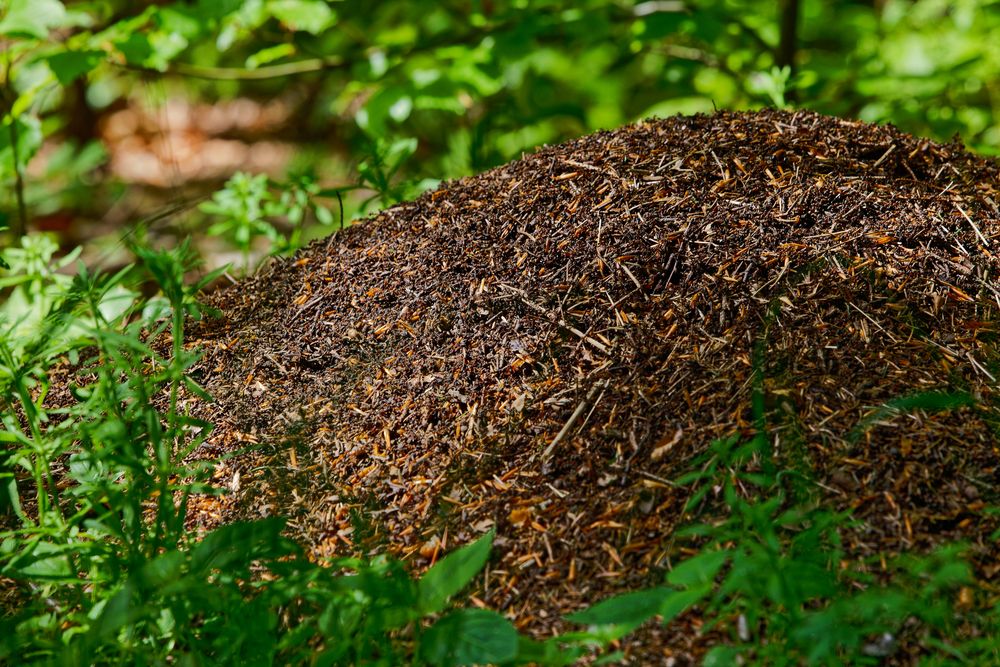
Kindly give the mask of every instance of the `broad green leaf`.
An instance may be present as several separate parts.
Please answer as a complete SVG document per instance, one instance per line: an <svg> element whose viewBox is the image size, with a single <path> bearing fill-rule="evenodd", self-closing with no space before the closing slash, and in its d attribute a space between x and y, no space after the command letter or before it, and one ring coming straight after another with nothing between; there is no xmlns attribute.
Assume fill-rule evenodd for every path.
<svg viewBox="0 0 1000 667"><path fill-rule="evenodd" d="M730 554L725 549L716 551L706 551L684 561L671 570L667 577L667 581L673 585L687 588L711 583L716 575L728 559Z"/></svg>
<svg viewBox="0 0 1000 667"><path fill-rule="evenodd" d="M141 583L144 588L151 589L162 589L182 575L185 564L185 554L180 551L167 551L144 565L140 571Z"/></svg>
<svg viewBox="0 0 1000 667"><path fill-rule="evenodd" d="M206 28L198 18L197 12L192 8L182 5L157 8L157 16L162 29L166 32L180 36L189 41L199 37Z"/></svg>
<svg viewBox="0 0 1000 667"><path fill-rule="evenodd" d="M62 547L46 542L38 542L29 553L24 553L15 558L4 571L15 576L40 579L58 579L71 576L72 572L69 560L66 554L66 547Z"/></svg>
<svg viewBox="0 0 1000 667"><path fill-rule="evenodd" d="M658 612L662 618L662 623L668 623L685 611L691 606L699 602L712 591L712 584L706 584L681 591L672 591L663 598Z"/></svg>
<svg viewBox="0 0 1000 667"><path fill-rule="evenodd" d="M413 102L406 87L390 86L379 91L370 98L362 109L358 111L355 117L359 126L373 136L387 136L388 120L399 122L405 120L413 109Z"/></svg>
<svg viewBox="0 0 1000 667"><path fill-rule="evenodd" d="M116 43L115 45L129 63L140 65L145 64L148 59L154 54L154 50L147 36L142 34L133 33L126 38Z"/></svg>
<svg viewBox="0 0 1000 667"><path fill-rule="evenodd" d="M22 509L16 480L12 474L4 474L0 476L0 515L5 514L8 507L17 516L21 519L26 522L27 518ZM1 263L3 258L0 258Z"/></svg>
<svg viewBox="0 0 1000 667"><path fill-rule="evenodd" d="M195 11L198 17L204 20L208 20L219 19L236 12L243 6L245 0L198 0Z"/></svg>
<svg viewBox="0 0 1000 667"><path fill-rule="evenodd" d="M66 11L62 3L57 0L10 0L5 14L0 22L0 35L30 37L44 40L48 35L50 29L60 26L66 18Z"/></svg>
<svg viewBox="0 0 1000 667"><path fill-rule="evenodd" d="M518 664L563 665L573 664L584 652L583 647L567 642L563 642L563 635L558 635L543 642L521 635L518 638L518 646L516 658Z"/></svg>
<svg viewBox="0 0 1000 667"><path fill-rule="evenodd" d="M451 613L441 618L424 634L421 645L422 656L431 664L440 667L456 667L467 665L496 664L509 662L517 658L519 637L517 631L508 619L493 611L481 609L462 609Z"/></svg>
<svg viewBox="0 0 1000 667"><path fill-rule="evenodd" d="M444 608L449 598L464 588L484 566L489 556L494 534L492 530L476 541L449 554L435 564L419 581L419 605L422 612L426 614L439 612Z"/></svg>
<svg viewBox="0 0 1000 667"><path fill-rule="evenodd" d="M571 622L589 625L625 625L635 627L659 613L663 599L673 591L664 587L659 587L627 593L604 600L584 610L571 614L566 617Z"/></svg>
<svg viewBox="0 0 1000 667"><path fill-rule="evenodd" d="M192 549L190 571L197 576L215 569L226 571L247 567L255 560L271 558L275 559L296 552L295 545L281 535L285 522L284 518L272 517L267 519L249 522L239 522L223 526L210 532Z"/></svg>
<svg viewBox="0 0 1000 667"><path fill-rule="evenodd" d="M61 85L66 86L78 78L88 73L100 64L104 57L103 51L64 51L50 56L46 59L49 67Z"/></svg>
<svg viewBox="0 0 1000 667"><path fill-rule="evenodd" d="M273 0L267 4L267 8L271 15L292 30L309 32L317 35L331 25L335 19L335 14L324 0Z"/></svg>

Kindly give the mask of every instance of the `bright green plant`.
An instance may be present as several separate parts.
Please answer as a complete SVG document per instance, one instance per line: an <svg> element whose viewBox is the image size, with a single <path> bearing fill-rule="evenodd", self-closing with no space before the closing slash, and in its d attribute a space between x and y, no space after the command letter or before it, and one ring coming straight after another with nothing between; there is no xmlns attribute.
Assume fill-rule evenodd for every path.
<svg viewBox="0 0 1000 667"><path fill-rule="evenodd" d="M251 270L250 257L255 239L264 237L269 243L269 250L280 253L296 250L301 244L303 227L307 215L311 214L324 228L334 225L334 215L318 198L336 196L340 202L340 190L323 190L313 177L307 174L298 175L287 183L274 183L264 174L251 175L238 171L211 199L200 206L200 210L219 220L208 228L207 234L227 237L242 252L244 272ZM289 228L286 233L280 232L275 220L284 220Z"/></svg>
<svg viewBox="0 0 1000 667"><path fill-rule="evenodd" d="M273 242L277 240L278 233L274 226L265 218L265 208L274 201L268 187L268 178L264 173L253 176L239 171L227 182L225 187L214 194L211 201L202 204L200 208L203 212L223 218L220 222L215 223L207 229L209 235L224 235L230 238L243 255L243 269L248 272L250 268L249 258L253 240L257 237L262 236Z"/></svg>

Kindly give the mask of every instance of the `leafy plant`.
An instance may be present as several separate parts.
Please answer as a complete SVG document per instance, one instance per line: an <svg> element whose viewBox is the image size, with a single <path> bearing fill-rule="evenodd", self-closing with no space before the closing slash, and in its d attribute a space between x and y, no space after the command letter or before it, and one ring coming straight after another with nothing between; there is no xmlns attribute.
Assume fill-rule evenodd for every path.
<svg viewBox="0 0 1000 667"><path fill-rule="evenodd" d="M184 344L184 323L205 313L197 294L216 274L186 283L198 261L186 242L167 252L135 246L142 270L159 284L164 304L152 309L126 285L137 270L129 267L109 277L81 269L73 279L53 272L51 247L33 237L26 237L21 252L12 253L9 285L27 289L43 313L31 326L0 327L0 575L20 585L21 601L0 618L0 661L71 664L161 664L175 661L220 664L422 664L450 666L490 663L561 664L600 642L589 636L544 643L521 637L509 619L484 609L452 609L452 599L472 581L489 558L493 532L445 556L417 580L397 561L383 556L316 563L286 536L281 518L230 524L201 535L188 524L191 498L220 492L208 482L217 460L191 456L211 435L212 426L183 410L184 396L212 400L187 374L198 355ZM57 367L70 370L69 394L51 408L48 398L64 374ZM122 290L132 298L109 311L108 302Z"/></svg>
<svg viewBox="0 0 1000 667"><path fill-rule="evenodd" d="M317 200L322 197L336 196L342 205L339 190L323 190L313 176L306 174L298 175L288 183L274 183L264 174L251 175L239 171L218 191L214 193L211 201L203 203L199 208L204 212L221 220L208 227L207 234L228 237L243 254L243 270L250 271L250 256L255 238L265 237L278 253L296 249L301 245L303 223L310 212L324 226L332 226L334 222L333 212ZM286 235L282 234L272 220L283 218L292 230ZM341 227L343 222L341 209Z"/></svg>
<svg viewBox="0 0 1000 667"><path fill-rule="evenodd" d="M876 664L897 649L900 635L918 633L928 664L984 664L1000 658L1000 629L997 609L977 613L977 630L959 640L956 630L963 620L954 611L956 591L974 584L962 544L945 544L926 556L909 556L888 561L888 569L876 578L864 563L845 563L839 534L851 524L850 514L830 511L803 493L795 475L764 463L772 457L767 439L760 434L746 442L735 436L716 441L678 482L694 486L685 511L696 511L711 493L722 500L729 514L721 521L694 524L676 532L676 538L694 540L700 553L675 564L666 577L666 586L616 596L568 617L570 621L590 626L589 633L609 639L621 637L655 616L665 624L696 607L705 621L701 632L718 632L730 640L711 649L704 659L705 666L738 664L795 665ZM912 409L949 409L969 404L969 398L961 395L919 394L892 401L876 414Z"/></svg>
<svg viewBox="0 0 1000 667"><path fill-rule="evenodd" d="M372 190L376 193L361 203L362 210L366 210L372 202L378 201L379 205L383 207L411 198L424 190L436 187L438 181L431 179L415 182L404 180L400 181L397 176L408 159L416 152L418 143L416 139L410 138L387 141L377 137L372 142L368 151L368 157L358 165L360 183L359 187Z"/></svg>

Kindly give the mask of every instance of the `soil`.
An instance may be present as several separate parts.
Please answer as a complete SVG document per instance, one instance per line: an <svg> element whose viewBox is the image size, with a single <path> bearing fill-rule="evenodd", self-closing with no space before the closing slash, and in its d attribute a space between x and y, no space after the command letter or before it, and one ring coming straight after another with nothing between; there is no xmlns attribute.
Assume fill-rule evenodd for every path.
<svg viewBox="0 0 1000 667"><path fill-rule="evenodd" d="M234 492L200 507L205 524L271 514L289 515L289 531L319 558L387 548L421 567L494 527L497 535L493 558L473 600L513 614L524 629L541 635L566 626L559 616L614 593L658 582L680 553L671 536L676 527L693 519L682 510L690 490L672 483L718 437L754 434L753 387L763 387L766 424L778 463L808 472L822 498L862 521L844 540L848 557L925 551L944 540L965 539L984 583L997 580L996 518L984 510L998 499L996 380L1000 371L997 343L1000 166L964 151L879 126L800 112L762 111L652 120L570 141L406 202L305 249L213 298L224 317L197 325L189 339L206 350L196 376L217 401L191 407L217 425L208 447L213 454L254 446L219 469L217 480ZM648 629L622 646L634 662L690 661L704 643L692 618L672 629ZM930 391L967 393L973 405L939 412L878 410L893 399Z"/></svg>

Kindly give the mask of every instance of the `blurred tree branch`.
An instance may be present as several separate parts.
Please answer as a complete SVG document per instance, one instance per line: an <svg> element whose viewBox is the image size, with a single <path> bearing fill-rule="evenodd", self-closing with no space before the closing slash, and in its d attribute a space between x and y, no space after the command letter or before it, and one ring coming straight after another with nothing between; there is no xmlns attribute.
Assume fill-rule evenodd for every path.
<svg viewBox="0 0 1000 667"><path fill-rule="evenodd" d="M779 44L775 55L776 65L780 68L788 67L790 80L796 73L796 58L798 43L798 31L800 0L780 0L779 9L780 13L779 20ZM789 102L794 102L795 92L794 87L790 87L786 92L786 96Z"/></svg>

